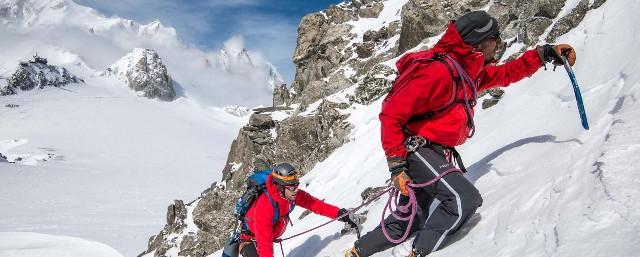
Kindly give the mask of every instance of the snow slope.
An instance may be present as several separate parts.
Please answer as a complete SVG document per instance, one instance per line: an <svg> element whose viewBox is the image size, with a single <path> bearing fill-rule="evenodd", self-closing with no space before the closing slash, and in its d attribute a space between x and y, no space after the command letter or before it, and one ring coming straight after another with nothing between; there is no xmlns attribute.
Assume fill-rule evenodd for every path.
<svg viewBox="0 0 640 257"><path fill-rule="evenodd" d="M476 117L477 135L459 149L469 169L467 176L478 187L484 199L484 204L461 232L450 240L449 246L428 256L584 256L638 256L640 249L640 204L637 200L640 196L640 169L636 164L640 159L640 122L637 117L640 106L640 52L640 35L638 31L640 3L635 1L607 1L603 6L588 13L579 26L556 41L571 43L577 50L578 61L574 69L581 85L591 129L587 132L581 128L571 85L562 67L554 72L541 70L533 76L507 88L506 97L496 106L486 110L478 108ZM367 187L384 185L389 176L379 139L379 101L369 106L358 106L352 110L350 120L356 126L351 135L352 141L337 150L302 179L304 189L320 198L343 207L355 207L361 203L360 193ZM339 256L356 241L355 235L339 236L341 224L334 223L307 234L282 243L287 256ZM291 215L294 224L283 237L301 232L326 221L322 216L310 215L298 221L303 210L297 208ZM386 196L370 206L364 231L371 231L379 222ZM411 247L409 242L373 256L406 256Z"/></svg>
<svg viewBox="0 0 640 257"><path fill-rule="evenodd" d="M65 256L80 256L103 257L123 257L116 250L106 245L99 243L77 238L62 236L56 236L36 233L16 232L12 233L8 232L0 232L0 257L31 257L54 256L62 257ZM9 244L7 242L17 242Z"/></svg>
<svg viewBox="0 0 640 257"><path fill-rule="evenodd" d="M188 199L198 194L213 181L219 180L229 147L239 128L249 120L246 116L235 116L226 112L224 108L201 105L183 97L169 103L137 97L122 83L97 77L88 79L84 85L73 84L62 89L48 88L0 98L0 151L17 164L0 163L0 202L4 203L0 217L0 231L20 231L73 236L98 241L114 247L127 256L133 256L145 248L148 236L157 232L165 222L166 206L175 199ZM13 109L4 106L8 104L19 105Z"/></svg>

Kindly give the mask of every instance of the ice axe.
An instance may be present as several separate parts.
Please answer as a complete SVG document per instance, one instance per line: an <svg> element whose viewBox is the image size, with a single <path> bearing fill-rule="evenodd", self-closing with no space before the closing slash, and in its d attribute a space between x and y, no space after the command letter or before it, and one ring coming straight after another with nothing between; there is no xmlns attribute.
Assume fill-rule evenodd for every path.
<svg viewBox="0 0 640 257"><path fill-rule="evenodd" d="M585 130L589 130L589 126L581 94L577 80L574 72L569 64L567 58L568 52L563 52L561 56L563 63L564 67L568 74L573 87L574 92L580 117L582 126ZM570 49L567 50L571 51Z"/></svg>

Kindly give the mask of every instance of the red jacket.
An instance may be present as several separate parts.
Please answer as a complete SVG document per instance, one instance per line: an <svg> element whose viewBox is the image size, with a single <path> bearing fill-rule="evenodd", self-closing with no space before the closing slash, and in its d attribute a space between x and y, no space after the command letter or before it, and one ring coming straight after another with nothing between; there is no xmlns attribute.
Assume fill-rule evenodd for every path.
<svg viewBox="0 0 640 257"><path fill-rule="evenodd" d="M465 142L470 131L466 124L467 120L467 115L462 104L456 104L451 108L439 113L430 119L416 121L406 124L410 117L416 115L428 113L446 105L453 95L453 78L445 65L429 65L415 71L406 83L403 89L394 93L393 97L389 97L383 102L380 116L382 145L387 157L406 157L407 153L404 147L405 135L402 128L405 124L412 131L434 142L447 146L456 146ZM446 53L458 62L476 83L478 91L496 87L505 87L526 77L530 76L542 66L539 56L535 49L527 51L519 58L501 65L484 65L484 55L463 42L452 21L445 33L436 45L430 50L406 54L397 61L396 65L399 73L411 67L412 61L418 58L429 58L435 53ZM457 99L463 99L463 91L459 89ZM466 86L467 95L471 95L471 90ZM474 118L472 109L471 118Z"/></svg>
<svg viewBox="0 0 640 257"><path fill-rule="evenodd" d="M241 239L245 240L250 239L255 239L257 244L257 252L260 257L273 257L273 242L283 234L289 221L288 214L293 204L284 198L273 183L272 175L269 175L266 182L266 186L267 192L273 201L277 203L279 210L279 217L274 225L273 220L275 213L271 202L265 193L261 194L251 207L247 211L245 219L250 231L254 235L244 234L241 235ZM337 207L327 204L304 191L298 190L295 201L295 205L309 210L317 214L332 218L336 218L339 210Z"/></svg>

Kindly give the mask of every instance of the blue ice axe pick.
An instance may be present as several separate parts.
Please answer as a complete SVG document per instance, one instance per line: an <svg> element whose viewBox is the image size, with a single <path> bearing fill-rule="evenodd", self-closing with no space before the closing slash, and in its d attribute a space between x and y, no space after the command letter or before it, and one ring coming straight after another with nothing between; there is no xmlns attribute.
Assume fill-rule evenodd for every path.
<svg viewBox="0 0 640 257"><path fill-rule="evenodd" d="M575 96L580 117L582 126L585 130L589 130L589 126L581 94L578 84L577 80L573 71L569 64L568 60L565 56L561 56L561 57L563 61L564 67L566 70L572 83Z"/></svg>

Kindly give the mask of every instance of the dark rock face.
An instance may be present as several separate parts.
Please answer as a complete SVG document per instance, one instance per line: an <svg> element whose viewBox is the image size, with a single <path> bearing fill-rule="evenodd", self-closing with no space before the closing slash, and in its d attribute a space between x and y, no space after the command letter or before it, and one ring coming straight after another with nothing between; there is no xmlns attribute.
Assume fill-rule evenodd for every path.
<svg viewBox="0 0 640 257"><path fill-rule="evenodd" d="M378 17L384 6L381 2L371 2L373 3L369 3L366 5L361 7L358 12L358 16L361 18L374 18Z"/></svg>
<svg viewBox="0 0 640 257"><path fill-rule="evenodd" d="M115 76L126 82L129 87L133 90L140 93L147 98L157 98L166 101L172 101L176 95L173 85L173 81L169 75L166 67L157 53L150 49L143 49L137 48L106 70L102 75L111 76Z"/></svg>
<svg viewBox="0 0 640 257"><path fill-rule="evenodd" d="M227 161L228 164L223 171L223 180L229 188L241 188L244 184L244 180L251 171L270 168L275 164L281 162L288 162L294 164L297 168L305 173L310 170L315 163L324 159L335 149L346 142L346 137L350 131L350 124L344 121L347 117L339 113L338 109L345 109L347 105L325 101L318 107L315 115L295 115L281 121L273 121L268 113L253 114L248 125L242 128L238 136L232 144Z"/></svg>
<svg viewBox="0 0 640 257"><path fill-rule="evenodd" d="M442 1L440 0L409 0L402 10L402 26L398 53L402 53L414 47L426 38L435 36L443 32L445 27L449 20L452 20L465 13L467 9L475 10L481 8L490 1L486 0L453 1L449 0Z"/></svg>
<svg viewBox="0 0 640 257"><path fill-rule="evenodd" d="M395 74L395 70L391 69L389 66L383 65L375 65L369 74L368 72L365 77L362 81L357 87L354 95L350 97L350 101L362 104L369 104L383 96L387 94L391 88L392 80L390 79L391 75Z"/></svg>
<svg viewBox="0 0 640 257"><path fill-rule="evenodd" d="M485 99L483 100L482 105L482 109L486 109L491 107L497 104L504 94L504 90L500 88L493 88L491 89L485 90L481 92L480 91L479 97L481 97L484 95L488 94L492 97L491 98Z"/></svg>
<svg viewBox="0 0 640 257"><path fill-rule="evenodd" d="M365 42L361 44L358 44L356 48L356 52L359 58L367 58L372 56L375 45L373 42Z"/></svg>
<svg viewBox="0 0 640 257"><path fill-rule="evenodd" d="M386 27L382 27L381 29L377 31L369 30L363 34L363 42L371 42L380 43L386 40L390 37L389 29Z"/></svg>
<svg viewBox="0 0 640 257"><path fill-rule="evenodd" d="M517 40L529 46L537 43L539 38L547 27L552 23L552 19L556 17L561 9L564 5L565 0L538 0L528 1L506 0L494 5L489 9L489 13L493 15L500 22L503 38L517 37Z"/></svg>
<svg viewBox="0 0 640 257"><path fill-rule="evenodd" d="M286 85L287 84L283 84L274 88L273 97L273 106L286 105L292 104L291 103L291 96L289 90Z"/></svg>
<svg viewBox="0 0 640 257"><path fill-rule="evenodd" d="M298 28L298 44L295 51L293 60L296 65L296 74L289 93L290 101L284 103L282 90L275 93L274 104L284 104L299 103L307 105L350 86L357 82L367 69L383 61L393 58L396 52L396 45L389 45L388 39L398 34L400 25L399 21L393 22L375 31L369 31L362 36L362 42L356 41L356 35L351 32L352 26L345 22L350 21L355 21L361 18L368 18L377 17L384 6L384 1L377 0L367 1L361 0L330 7L322 13L309 14L303 18ZM349 66L353 67L355 74L351 74L343 68ZM380 52L381 48L388 49Z"/></svg>
<svg viewBox="0 0 640 257"><path fill-rule="evenodd" d="M43 62L30 61L28 62L22 62L15 72L8 78L5 85L0 86L0 95L7 95L16 94L20 90L24 91L36 88L53 87L61 88L72 83L84 83L84 81L68 72L65 68L49 65L45 61Z"/></svg>
<svg viewBox="0 0 640 257"><path fill-rule="evenodd" d="M185 204L180 200L175 200L173 204L169 205L167 209L167 223L164 228L159 235L153 236L149 239L149 249L153 249L156 251L155 256L165 256L166 253L170 248L175 246L175 244L172 244L171 240L168 240L168 236L174 233L177 234L182 233L187 226L185 223L185 219L187 218L187 210ZM144 253L140 254L141 255L149 253L145 251Z"/></svg>

